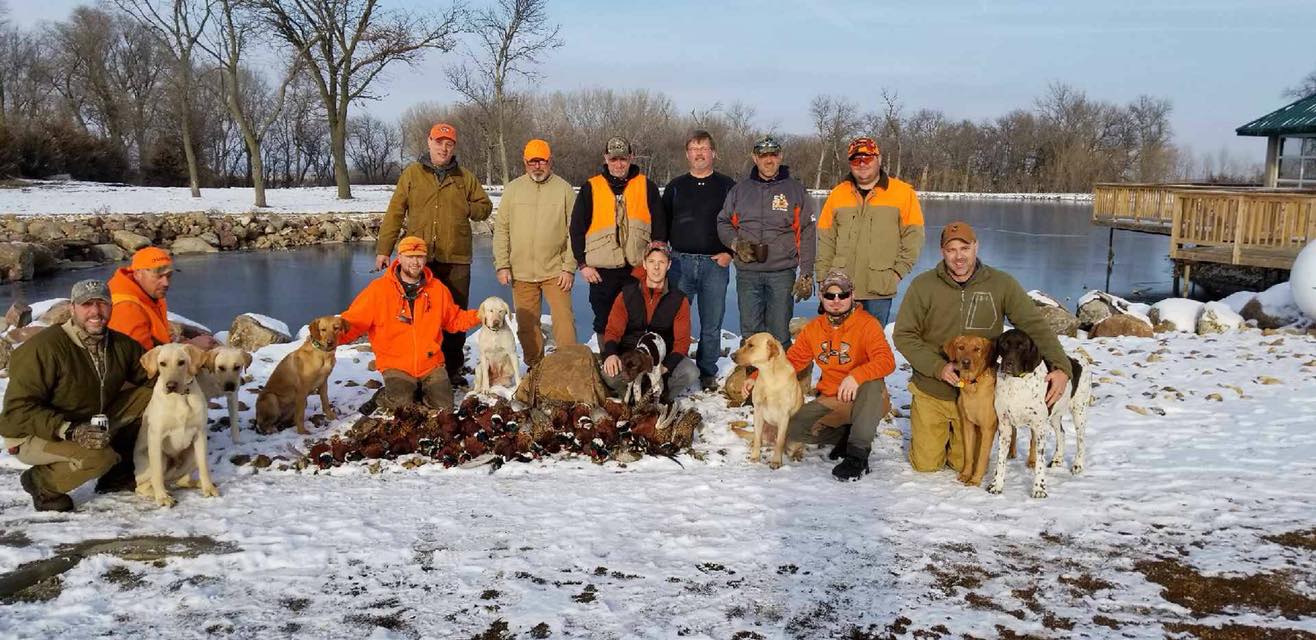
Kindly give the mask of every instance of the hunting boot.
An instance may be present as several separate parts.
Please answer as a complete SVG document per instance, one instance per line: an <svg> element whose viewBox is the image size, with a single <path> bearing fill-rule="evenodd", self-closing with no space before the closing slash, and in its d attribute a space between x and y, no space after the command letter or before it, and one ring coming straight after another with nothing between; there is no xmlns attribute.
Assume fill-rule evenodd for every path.
<svg viewBox="0 0 1316 640"><path fill-rule="evenodd" d="M834 467L832 473L838 481L856 481L870 472L868 461L869 450L849 447L842 462Z"/></svg>
<svg viewBox="0 0 1316 640"><path fill-rule="evenodd" d="M828 455L828 460L839 460L844 456L848 445L848 441L852 428L852 424L846 424L841 427L839 439Z"/></svg>
<svg viewBox="0 0 1316 640"><path fill-rule="evenodd" d="M49 511L68 512L74 510L74 501L66 494L58 493L44 489L37 484L33 469L29 468L20 475L20 483L23 489L32 497L34 509L38 511Z"/></svg>

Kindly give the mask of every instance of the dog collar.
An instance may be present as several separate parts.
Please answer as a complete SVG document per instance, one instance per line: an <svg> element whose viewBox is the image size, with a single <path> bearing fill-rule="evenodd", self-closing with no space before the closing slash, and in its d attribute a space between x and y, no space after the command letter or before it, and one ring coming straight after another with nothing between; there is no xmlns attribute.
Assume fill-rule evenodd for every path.
<svg viewBox="0 0 1316 640"><path fill-rule="evenodd" d="M317 340L312 339L310 342L316 349L327 352L332 351L335 347L332 345L327 345Z"/></svg>

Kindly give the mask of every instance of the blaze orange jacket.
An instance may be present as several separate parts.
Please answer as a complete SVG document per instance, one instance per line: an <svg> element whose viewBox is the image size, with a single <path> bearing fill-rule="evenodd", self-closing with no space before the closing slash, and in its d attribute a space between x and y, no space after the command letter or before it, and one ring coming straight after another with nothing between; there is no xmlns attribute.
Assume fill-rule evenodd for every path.
<svg viewBox="0 0 1316 640"><path fill-rule="evenodd" d="M787 352L787 358L798 373L812 360L822 370L817 389L822 396L835 396L843 379L851 375L861 384L890 375L895 369L894 355L887 341L881 324L875 317L856 306L849 317L838 327L833 327L825 314L817 317L805 326Z"/></svg>
<svg viewBox="0 0 1316 640"><path fill-rule="evenodd" d="M132 277L131 270L124 268L119 268L108 282L108 288L111 294L113 307L108 328L129 336L149 351L156 346L173 342L167 319L167 304L165 299L156 300L151 298Z"/></svg>
<svg viewBox="0 0 1316 640"><path fill-rule="evenodd" d="M450 292L428 269L424 269L424 283L414 303L414 312L408 306L403 296L402 285L397 276L399 264L395 258L386 273L370 283L340 316L350 325L349 331L340 339L340 343L347 343L366 333L375 353L377 370L395 369L420 379L445 363L441 348L442 332L463 333L479 324L477 310L463 310L455 303ZM411 318L410 323L403 321L402 317Z"/></svg>

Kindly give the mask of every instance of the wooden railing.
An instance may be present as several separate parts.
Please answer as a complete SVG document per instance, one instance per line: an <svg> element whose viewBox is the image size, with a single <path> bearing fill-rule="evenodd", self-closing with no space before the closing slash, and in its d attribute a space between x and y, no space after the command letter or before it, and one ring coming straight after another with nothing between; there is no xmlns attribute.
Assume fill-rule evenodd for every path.
<svg viewBox="0 0 1316 640"><path fill-rule="evenodd" d="M1172 222L1175 208L1175 191L1180 188L1192 188L1185 185L1155 184L1100 183L1093 186L1093 223L1108 226L1117 226L1124 228L1153 230L1157 229L1168 230Z"/></svg>
<svg viewBox="0 0 1316 640"><path fill-rule="evenodd" d="M1298 252L1316 237L1316 195L1311 192L1292 192L1189 189L1174 191L1175 203L1171 228L1170 258L1177 260L1202 261L1283 269L1289 269Z"/></svg>

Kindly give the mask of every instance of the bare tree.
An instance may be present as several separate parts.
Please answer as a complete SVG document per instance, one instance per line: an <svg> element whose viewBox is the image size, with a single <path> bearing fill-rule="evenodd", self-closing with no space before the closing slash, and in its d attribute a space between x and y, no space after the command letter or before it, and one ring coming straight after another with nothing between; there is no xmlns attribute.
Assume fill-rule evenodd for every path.
<svg viewBox="0 0 1316 640"><path fill-rule="evenodd" d="M469 19L469 28L477 41L475 51L467 50L467 63L447 69L447 75L451 86L486 115L499 159L502 181L510 182L510 169L507 159L507 113L510 101L509 82L518 76L525 79L533 79L539 76L530 66L541 63L544 53L562 46L563 42L558 36L560 26L547 23L547 0L498 0L497 5L476 11Z"/></svg>
<svg viewBox="0 0 1316 640"><path fill-rule="evenodd" d="M401 146L400 128L388 125L371 115L353 118L349 123L348 155L366 183L371 184L385 183L396 174L399 168L399 162L395 159Z"/></svg>
<svg viewBox="0 0 1316 640"><path fill-rule="evenodd" d="M198 44L217 61L223 82L225 104L239 131L249 157L255 207L267 207L263 155L261 147L264 136L282 110L287 88L301 67L302 55L293 55L293 61L278 87L276 100L263 119L258 121L249 114L243 103L244 94L242 57L260 26L257 16L247 10L249 4L241 0L219 0L217 7L218 15L206 37ZM313 38L307 45L313 47L319 38Z"/></svg>
<svg viewBox="0 0 1316 640"><path fill-rule="evenodd" d="M151 30L170 53L175 65L175 75L181 112L179 119L182 135L182 142L187 164L192 198L201 197L197 157L193 137L193 52L213 15L215 0L114 0L119 7Z"/></svg>
<svg viewBox="0 0 1316 640"><path fill-rule="evenodd" d="M346 152L348 109L352 101L376 97L369 92L371 83L393 62L415 63L429 48L447 52L452 48L462 8L457 4L440 16L379 9L377 0L253 0L269 27L299 55L319 90L329 131L334 174L340 200L351 198Z"/></svg>
<svg viewBox="0 0 1316 640"><path fill-rule="evenodd" d="M1298 99L1304 98L1311 95L1316 94L1316 70L1313 70L1296 85L1288 89L1284 92L1284 96L1289 98Z"/></svg>
<svg viewBox="0 0 1316 640"><path fill-rule="evenodd" d="M859 115L858 106L846 98L818 95L810 102L810 112L821 146L814 189L821 189L824 172L824 164L828 154L832 156L834 166L840 153L840 147L859 125Z"/></svg>

